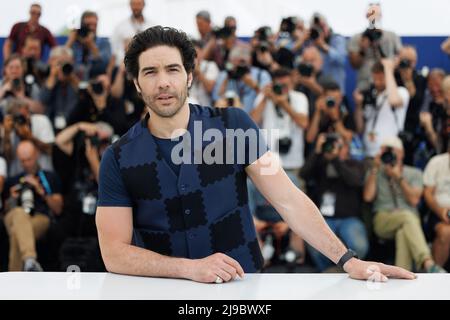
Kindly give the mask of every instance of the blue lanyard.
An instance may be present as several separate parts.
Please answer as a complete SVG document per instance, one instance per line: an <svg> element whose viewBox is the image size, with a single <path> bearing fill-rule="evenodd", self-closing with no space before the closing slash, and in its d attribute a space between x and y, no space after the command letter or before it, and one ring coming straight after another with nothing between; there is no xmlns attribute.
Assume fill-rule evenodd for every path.
<svg viewBox="0 0 450 320"><path fill-rule="evenodd" d="M40 179L43 186L45 190L46 194L48 194L48 195L52 193L52 191L50 187L49 183L43 171L41 169L38 173Z"/></svg>

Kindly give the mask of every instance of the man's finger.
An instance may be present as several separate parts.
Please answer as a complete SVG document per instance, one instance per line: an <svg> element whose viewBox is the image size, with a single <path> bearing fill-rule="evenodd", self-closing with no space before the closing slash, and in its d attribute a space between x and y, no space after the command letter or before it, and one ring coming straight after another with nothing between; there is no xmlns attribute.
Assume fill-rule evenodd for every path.
<svg viewBox="0 0 450 320"><path fill-rule="evenodd" d="M411 280L416 278L415 274L409 271L399 267L386 265L381 265L380 268L382 273L389 277L393 278L406 279L411 279Z"/></svg>
<svg viewBox="0 0 450 320"><path fill-rule="evenodd" d="M231 280L232 276L227 272L220 267L217 267L217 271L216 269L215 274L219 277L225 282L227 282Z"/></svg>
<svg viewBox="0 0 450 320"><path fill-rule="evenodd" d="M224 261L228 264L234 267L236 270L238 274L242 279L244 275L244 271L238 262L232 258L228 256L224 255Z"/></svg>
<svg viewBox="0 0 450 320"><path fill-rule="evenodd" d="M228 273L230 274L233 280L236 278L237 270L232 266L231 265L224 262L220 264L220 267Z"/></svg>

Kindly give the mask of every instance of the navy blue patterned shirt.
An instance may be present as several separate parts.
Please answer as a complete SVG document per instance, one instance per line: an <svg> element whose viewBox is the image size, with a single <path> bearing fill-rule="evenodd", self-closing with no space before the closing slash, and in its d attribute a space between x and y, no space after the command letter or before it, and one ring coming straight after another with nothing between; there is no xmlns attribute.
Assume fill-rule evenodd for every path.
<svg viewBox="0 0 450 320"><path fill-rule="evenodd" d="M248 204L245 167L254 162L268 150L257 126L243 110L236 108L218 109L189 104L190 116L187 130L192 140L186 144L192 147L187 151L190 161L182 162L177 175L167 161L147 126L149 115L135 125L115 143L107 149L102 157L100 170L98 206L131 207L133 212L133 244L169 256L197 259L206 257L217 252L226 254L237 260L246 272L257 272L262 266L263 261ZM236 137L228 138L225 129L242 129L257 132L257 154L252 154L250 140L245 140L245 156L238 155ZM195 157L213 147L216 142L223 150L223 163L194 162ZM207 129L213 129L224 137L221 142L219 138L202 141L199 145L195 143L194 128L200 123L202 137ZM224 156L232 149L234 150L231 163ZM234 147L230 146L231 139L235 142Z"/></svg>

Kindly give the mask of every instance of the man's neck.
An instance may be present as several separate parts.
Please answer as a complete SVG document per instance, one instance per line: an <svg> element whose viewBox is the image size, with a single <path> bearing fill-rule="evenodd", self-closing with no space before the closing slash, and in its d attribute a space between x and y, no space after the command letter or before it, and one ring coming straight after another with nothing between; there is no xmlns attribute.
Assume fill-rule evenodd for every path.
<svg viewBox="0 0 450 320"><path fill-rule="evenodd" d="M178 136L182 135L184 132L180 132L174 135L176 130L183 129L187 129L189 121L190 113L189 104L186 102L177 114L170 118L161 117L156 114L150 110L150 118L147 124L148 129L150 130L151 134L159 138L168 139Z"/></svg>
<svg viewBox="0 0 450 320"><path fill-rule="evenodd" d="M145 22L144 16L142 14L138 16L136 16L132 15L131 18L132 21L141 24Z"/></svg>

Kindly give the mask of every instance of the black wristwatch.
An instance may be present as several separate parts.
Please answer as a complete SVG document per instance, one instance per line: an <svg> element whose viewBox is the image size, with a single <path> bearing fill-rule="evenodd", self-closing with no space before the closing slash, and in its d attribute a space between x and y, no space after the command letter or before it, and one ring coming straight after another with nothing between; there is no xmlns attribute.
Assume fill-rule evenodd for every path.
<svg viewBox="0 0 450 320"><path fill-rule="evenodd" d="M337 264L339 267L343 268L344 264L353 257L358 258L356 252L351 249L348 249L346 253L341 257Z"/></svg>

